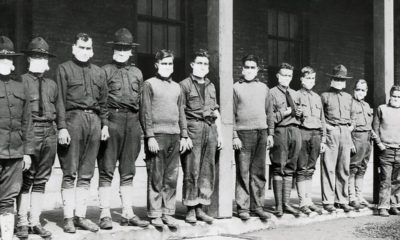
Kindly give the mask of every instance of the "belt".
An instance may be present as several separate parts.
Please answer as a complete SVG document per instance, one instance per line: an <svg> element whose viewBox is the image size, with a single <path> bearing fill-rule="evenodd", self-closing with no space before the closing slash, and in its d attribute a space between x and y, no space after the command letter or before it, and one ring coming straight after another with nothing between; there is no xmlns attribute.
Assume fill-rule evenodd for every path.
<svg viewBox="0 0 400 240"><path fill-rule="evenodd" d="M293 123L288 125L282 126L275 126L278 127L297 127L298 129L299 125L300 124L298 124Z"/></svg>
<svg viewBox="0 0 400 240"><path fill-rule="evenodd" d="M54 122L52 121L33 121L33 126L38 127L49 127L54 125Z"/></svg>
<svg viewBox="0 0 400 240"><path fill-rule="evenodd" d="M73 109L68 109L65 111L75 111L79 110L77 111L82 111L86 113L93 113L98 114L98 111L93 109L89 109L77 108L71 108Z"/></svg>
<svg viewBox="0 0 400 240"><path fill-rule="evenodd" d="M111 111L118 112L128 113L129 112L135 113L138 111L133 111L129 109L125 108L107 108Z"/></svg>
<svg viewBox="0 0 400 240"><path fill-rule="evenodd" d="M303 130L314 131L321 131L321 128L308 128L301 125L298 126L298 127Z"/></svg>

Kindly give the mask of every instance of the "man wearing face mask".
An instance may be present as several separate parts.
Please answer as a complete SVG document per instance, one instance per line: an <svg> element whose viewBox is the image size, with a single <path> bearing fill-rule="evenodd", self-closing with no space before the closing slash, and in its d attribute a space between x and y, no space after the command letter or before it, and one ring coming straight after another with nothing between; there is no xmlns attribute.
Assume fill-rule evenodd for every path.
<svg viewBox="0 0 400 240"><path fill-rule="evenodd" d="M301 147L301 135L298 127L302 116L302 110L299 106L299 94L288 86L293 78L293 66L287 63L282 63L279 71L276 75L278 79L279 85L271 89L275 127L274 136L274 145L271 151L272 159L271 157L272 164L273 184L276 206L276 214L279 218L285 212L299 217L299 212L290 205L290 197L292 186L293 175L296 169L297 160Z"/></svg>
<svg viewBox="0 0 400 240"><path fill-rule="evenodd" d="M129 62L132 52L133 47L139 44L133 43L133 37L128 29L122 28L115 32L114 41L108 43L113 45L113 62L104 66L108 88L108 99L107 104L109 112L108 120L110 138L106 141L102 141L98 157L99 179L99 194L101 211L99 224L101 229L112 229L112 222L110 210L111 190L111 185L117 161L119 161L120 189L120 194L122 205L122 215L120 224L126 226L135 226L146 227L149 223L140 219L132 210L132 198L133 194L132 183L135 172L135 162L139 154L141 146L141 129L139 119L139 111L141 92L143 81L142 73L139 69Z"/></svg>
<svg viewBox="0 0 400 240"><path fill-rule="evenodd" d="M201 49L195 52L193 59L190 65L192 68L192 74L187 78L180 82L181 87L184 95L183 101L188 127L188 142L191 149L182 156L181 161L184 174L183 187L183 203L188 209L185 221L191 223L195 223L198 219L209 223L213 222L213 218L207 215L202 208L203 205L210 205L211 201L211 196L214 188L215 168L215 156L216 150L222 148L222 139L220 115L218 109L215 87L206 76L209 71L209 53L205 50Z"/></svg>
<svg viewBox="0 0 400 240"><path fill-rule="evenodd" d="M378 138L383 144L378 154L380 175L380 185L379 194L378 213L384 217L388 217L389 213L397 216L399 211L397 208L397 197L400 193L400 126L398 123L400 116L400 85L395 85L391 87L389 103L381 105L377 108L373 121L373 130L378 136Z"/></svg>
<svg viewBox="0 0 400 240"><path fill-rule="evenodd" d="M299 201L300 211L308 216L313 211L322 214L322 210L314 204L313 204L311 196L312 192L312 178L314 173L317 160L321 152L324 152L326 148L326 136L325 119L321 99L319 95L315 93L312 89L314 87L316 74L313 68L308 66L301 69L301 79L300 77L302 88L298 92L300 99L300 105L303 114L301 120L300 128L302 140L301 148L297 164L296 175L296 184Z"/></svg>
<svg viewBox="0 0 400 240"><path fill-rule="evenodd" d="M16 235L20 238L28 238L28 225L33 234L37 234L44 238L48 238L52 233L42 227L40 221L41 208L44 198L45 186L50 176L53 164L56 156L57 140L57 129L55 125L56 115L56 104L58 91L55 81L44 77L44 73L49 70L48 59L55 56L49 52L49 47L46 41L42 37L37 37L32 40L28 46L28 50L24 51L28 57L29 66L28 73L21 76L28 86L31 100L32 119L35 137L34 139L35 149L35 153L32 158L32 164L29 170L24 172L22 188L17 201L18 218ZM28 212L30 208L30 217L28 220Z"/></svg>
<svg viewBox="0 0 400 240"><path fill-rule="evenodd" d="M30 155L34 155L34 149L33 140L34 140L31 116L30 97L29 90L25 81L18 79L13 73L14 69L13 58L23 54L15 53L13 44L11 40L4 36L0 36L0 132L0 220L1 236L3 240L12 240L14 231L14 202L21 188L22 182L22 171L30 168L31 163L31 159Z"/></svg>
<svg viewBox="0 0 400 240"><path fill-rule="evenodd" d="M257 78L258 69L258 58L253 55L247 55L242 60L242 77L233 85L233 111L234 117L233 126L233 147L235 151L236 171L236 178L235 199L237 206L238 215L243 220L248 220L250 217L250 213L264 220L271 218L270 214L263 210L264 204L265 188L266 180L265 176L266 156L267 148L273 147L274 124L274 120L271 97L269 88Z"/></svg>
<svg viewBox="0 0 400 240"><path fill-rule="evenodd" d="M87 33L80 33L75 36L75 41L72 47L73 59L64 63L60 64L56 72L58 92L57 117L59 133L58 139L59 143L58 154L63 172L62 189L62 195L64 207L64 231L68 233L75 233L77 227L94 232L98 231L98 226L85 217L90 194L90 181L93 176L95 167L95 163L99 148L100 140L106 140L109 136L108 132L107 87L104 70L93 64L89 61L93 56L92 39ZM76 185L75 189L75 180L77 180Z"/></svg>
<svg viewBox="0 0 400 240"><path fill-rule="evenodd" d="M327 147L321 159L321 173L322 201L324 209L329 212L335 212L337 208L342 208L346 213L354 209L349 204L349 192L350 153L353 143L351 137L351 133L354 128L355 123L351 117L351 110L352 96L344 91L346 84L346 80L352 78L347 76L347 68L342 65L338 65L333 68L332 74L327 74L331 79L331 87L329 91L322 93L321 97L324 109L327 133Z"/></svg>
<svg viewBox="0 0 400 240"><path fill-rule="evenodd" d="M350 206L354 207L357 210L369 205L362 195L363 179L366 171L372 148L372 140L378 141L376 133L372 130L373 112L368 103L364 101L368 88L367 82L363 79L359 79L355 84L354 93L351 109L351 113L352 117L355 121L355 128L352 133L352 138L354 146L352 149L352 155L350 161L349 195ZM385 148L381 142L377 142L377 146L381 149Z"/></svg>
<svg viewBox="0 0 400 240"><path fill-rule="evenodd" d="M183 153L187 148L187 126L183 102L184 97L180 86L172 80L174 55L172 51L163 49L157 52L155 56L155 67L157 70L156 76L149 79L144 82L140 112L140 120L144 131L145 139L146 164L148 176L147 201L147 205L148 215L151 219L151 223L156 227L161 228L165 223L168 227L175 228L178 226L176 220L171 216L175 214L175 204L176 190L179 167L179 152Z"/></svg>

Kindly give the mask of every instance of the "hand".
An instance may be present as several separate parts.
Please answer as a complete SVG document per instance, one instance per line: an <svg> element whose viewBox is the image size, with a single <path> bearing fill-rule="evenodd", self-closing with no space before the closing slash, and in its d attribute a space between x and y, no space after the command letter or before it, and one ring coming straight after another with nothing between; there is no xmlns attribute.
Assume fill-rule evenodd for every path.
<svg viewBox="0 0 400 240"><path fill-rule="evenodd" d="M191 150L193 148L193 144L191 139L189 138L190 137L186 138L186 144L187 150Z"/></svg>
<svg viewBox="0 0 400 240"><path fill-rule="evenodd" d="M321 143L320 146L320 153L324 153L326 151L327 147L328 146L324 143Z"/></svg>
<svg viewBox="0 0 400 240"><path fill-rule="evenodd" d="M108 129L108 126L103 126L102 130L101 131L101 141L105 141L110 137Z"/></svg>
<svg viewBox="0 0 400 240"><path fill-rule="evenodd" d="M65 145L69 145L71 140L71 138L67 129L62 129L60 130L59 131L58 138L59 144Z"/></svg>
<svg viewBox="0 0 400 240"><path fill-rule="evenodd" d="M217 141L217 149L220 150L223 148L223 141L222 136L219 136L218 134Z"/></svg>
<svg viewBox="0 0 400 240"><path fill-rule="evenodd" d="M299 107L295 109L296 118L297 117L301 117L303 114L303 112L301 108Z"/></svg>
<svg viewBox="0 0 400 240"><path fill-rule="evenodd" d="M267 138L267 149L268 149L272 148L274 144L274 140L272 135L269 135Z"/></svg>
<svg viewBox="0 0 400 240"><path fill-rule="evenodd" d="M351 153L354 154L357 152L355 145L353 144L351 148Z"/></svg>
<svg viewBox="0 0 400 240"><path fill-rule="evenodd" d="M286 112L285 110L284 115L285 117L290 115L292 112L292 108L291 107L287 107Z"/></svg>
<svg viewBox="0 0 400 240"><path fill-rule="evenodd" d="M28 155L23 155L23 171L24 171L28 170L31 166L31 157Z"/></svg>
<svg viewBox="0 0 400 240"><path fill-rule="evenodd" d="M237 137L233 139L233 149L236 150L240 150L242 148L242 144L241 140Z"/></svg>
<svg viewBox="0 0 400 240"><path fill-rule="evenodd" d="M377 145L379 149L379 150L383 151L387 149L386 148L384 144L382 143L381 143L377 144Z"/></svg>
<svg viewBox="0 0 400 240"><path fill-rule="evenodd" d="M148 148L150 152L156 154L159 150L159 146L155 138L154 137L150 137L149 139L148 137Z"/></svg>
<svg viewBox="0 0 400 240"><path fill-rule="evenodd" d="M180 153L183 154L188 148L188 146L187 139L183 138L181 138L180 143Z"/></svg>

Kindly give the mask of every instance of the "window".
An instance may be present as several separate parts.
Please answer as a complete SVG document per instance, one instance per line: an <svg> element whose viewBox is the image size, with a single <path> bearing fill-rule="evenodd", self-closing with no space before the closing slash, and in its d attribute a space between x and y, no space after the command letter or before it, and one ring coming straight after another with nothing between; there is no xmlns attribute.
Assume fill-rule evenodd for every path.
<svg viewBox="0 0 400 240"><path fill-rule="evenodd" d="M184 18L184 0L137 0L137 11L138 15L137 32L137 38L139 45L137 49L138 53L138 64L141 68L146 79L147 78L154 74L154 54L161 49L168 49L173 50L176 56L174 64L174 80L182 80L184 76L184 53L185 45L183 40L185 23Z"/></svg>

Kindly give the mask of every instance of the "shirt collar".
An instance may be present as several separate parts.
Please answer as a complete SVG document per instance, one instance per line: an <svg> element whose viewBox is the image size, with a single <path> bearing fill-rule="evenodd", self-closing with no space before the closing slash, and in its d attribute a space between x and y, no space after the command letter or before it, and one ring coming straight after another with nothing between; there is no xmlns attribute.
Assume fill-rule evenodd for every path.
<svg viewBox="0 0 400 240"><path fill-rule="evenodd" d="M45 78L43 76L43 74L34 73L32 72L28 72L29 76L34 80L38 80L40 77L43 81Z"/></svg>
<svg viewBox="0 0 400 240"><path fill-rule="evenodd" d="M200 78L198 77L197 77L192 74L190 74L190 77L192 81L198 81L196 80ZM204 79L205 83L205 85L209 85L211 82L206 76Z"/></svg>
<svg viewBox="0 0 400 240"><path fill-rule="evenodd" d="M243 75L241 78L240 76L239 83L241 83L245 82L246 83L259 82L259 81L258 77L254 78L253 80L249 81L245 79L244 79Z"/></svg>
<svg viewBox="0 0 400 240"><path fill-rule="evenodd" d="M277 88L282 92L283 92L285 95L288 90L289 92L290 87L285 88L279 84L278 86L277 84Z"/></svg>
<svg viewBox="0 0 400 240"><path fill-rule="evenodd" d="M157 73L156 74L156 78L162 81L166 81L170 83L172 81L172 77L171 76L167 78L163 77Z"/></svg>

